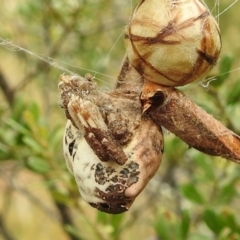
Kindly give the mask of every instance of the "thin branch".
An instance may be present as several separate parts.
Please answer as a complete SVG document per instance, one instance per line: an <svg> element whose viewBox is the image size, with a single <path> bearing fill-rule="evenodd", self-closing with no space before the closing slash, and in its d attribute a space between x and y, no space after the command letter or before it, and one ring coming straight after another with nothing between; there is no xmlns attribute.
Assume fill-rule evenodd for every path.
<svg viewBox="0 0 240 240"><path fill-rule="evenodd" d="M63 227L64 230L66 230L66 226L70 226L74 227L75 225L71 214L70 209L67 205L57 201L52 195L52 198L56 207L57 207L59 213L61 217L61 223ZM81 240L81 238L80 237L76 237L72 232L67 232L68 236L69 236L70 240ZM50 193L55 192L57 188L53 182L49 187L50 191Z"/></svg>
<svg viewBox="0 0 240 240"><path fill-rule="evenodd" d="M9 191L15 191L25 197L26 197L26 199L36 206L42 211L50 217L55 220L59 220L59 218L55 212L41 201L40 200L40 199L30 192L30 191L23 187L21 187L18 180L16 180L17 176L19 172L19 168L18 164L12 164L14 165L9 168L6 168L2 166L0 170L0 175L3 180L7 185ZM10 201L6 200L5 204L6 204L10 203L8 202ZM4 208L6 211L6 205L4 205L3 209ZM5 192L4 196L6 197L7 195ZM14 177L14 178L12 177L13 175Z"/></svg>
<svg viewBox="0 0 240 240"><path fill-rule="evenodd" d="M234 161L236 163L240 163L240 137L194 103L184 94L174 88L170 88L155 84L153 94L147 100L151 106L147 111L155 122L164 127L188 144L189 146L209 155L218 156ZM128 89L134 81L134 86L139 85L141 89L135 88L136 91L140 91L139 94L140 95L142 84L143 86L143 81L135 69L131 67L126 57L124 62L117 81L116 88ZM137 78L139 82L135 83Z"/></svg>
<svg viewBox="0 0 240 240"><path fill-rule="evenodd" d="M7 227L6 227L4 222L3 219L2 215L0 215L0 232L5 239L8 240L15 240L15 238L11 235L10 231L8 231Z"/></svg>
<svg viewBox="0 0 240 240"><path fill-rule="evenodd" d="M16 177L16 166L13 166L11 170L6 171L4 168L0 170L0 175L3 179L8 185L8 187L12 192L12 190L16 191L21 194L25 197L32 203L42 210L49 217L55 220L61 220L61 224L63 225L63 229L65 229L65 227L69 225L74 226L73 220L70 211L69 207L68 207L63 204L58 202L53 198L54 204L58 210L58 214L47 206L42 202L39 199L26 189L20 186L18 182L13 179L9 177L9 174ZM4 222L2 217L0 214L0 232L5 236L6 240L15 240L9 235L7 230L4 224ZM80 238L68 232L67 234L71 240L80 240ZM51 185L50 188L50 193L56 189L55 185ZM6 209L6 207L3 208Z"/></svg>
<svg viewBox="0 0 240 240"><path fill-rule="evenodd" d="M159 101L159 105L157 102L152 103L154 105L149 111L149 113L154 120L160 125L164 127L187 143L189 146L207 154L215 156L220 156L240 164L240 137L230 130L217 120L194 103L186 96L181 92L173 88L164 87L159 85L156 93L161 99L157 97L153 101Z"/></svg>
<svg viewBox="0 0 240 240"><path fill-rule="evenodd" d="M1 88L5 98L10 106L12 106L14 99L14 91L10 86L6 78L1 71L0 69L0 88Z"/></svg>
<svg viewBox="0 0 240 240"><path fill-rule="evenodd" d="M51 48L50 48L48 53L45 55L52 58L54 58L59 51L59 50L64 42L67 40L67 36L71 33L72 29L74 29L75 25L78 23L77 19L80 13L81 13L80 9L76 9L76 10L73 14L71 20L68 24L64 24L64 27L61 34L54 44L52 44ZM23 89L31 81L39 74L39 69L41 69L41 72L45 72L52 68L51 67L49 64L48 64L42 61L38 61L35 68L26 75L15 88L14 91L18 91Z"/></svg>

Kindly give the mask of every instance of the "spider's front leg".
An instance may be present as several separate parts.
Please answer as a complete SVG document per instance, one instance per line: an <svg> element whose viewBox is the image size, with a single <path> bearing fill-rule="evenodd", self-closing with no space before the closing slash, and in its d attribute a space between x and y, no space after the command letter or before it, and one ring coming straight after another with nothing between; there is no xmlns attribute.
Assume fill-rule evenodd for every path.
<svg viewBox="0 0 240 240"><path fill-rule="evenodd" d="M83 99L77 96L73 95L68 105L68 111L70 115L74 125L79 129L84 128L84 137L92 149L102 162L106 162L110 160L122 165L127 161L127 157L123 151L121 146L119 144L114 138L108 128L100 112L98 107L94 103L87 99Z"/></svg>

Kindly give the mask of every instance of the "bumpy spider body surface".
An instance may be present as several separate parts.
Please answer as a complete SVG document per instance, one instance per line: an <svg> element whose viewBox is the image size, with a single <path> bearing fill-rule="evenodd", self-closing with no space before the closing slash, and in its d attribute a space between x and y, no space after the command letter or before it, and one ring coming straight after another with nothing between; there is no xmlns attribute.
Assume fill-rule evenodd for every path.
<svg viewBox="0 0 240 240"><path fill-rule="evenodd" d="M140 103L128 97L113 96L105 94L101 97L101 93L92 89L86 93L86 84L81 85L79 79L62 76L63 80L59 85L63 107L69 119L67 123L63 142L64 148L64 154L68 168L74 176L83 199L92 206L102 211L109 213L121 213L128 210L136 198L156 172L160 164L163 151L163 141L161 129L147 116L141 117L141 112L138 106Z"/></svg>

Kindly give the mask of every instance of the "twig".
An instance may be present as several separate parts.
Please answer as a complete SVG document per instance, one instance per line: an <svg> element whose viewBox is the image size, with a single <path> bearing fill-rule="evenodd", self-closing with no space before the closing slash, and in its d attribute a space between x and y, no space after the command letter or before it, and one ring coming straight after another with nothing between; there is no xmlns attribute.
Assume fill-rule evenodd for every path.
<svg viewBox="0 0 240 240"><path fill-rule="evenodd" d="M220 156L240 164L240 137L194 103L185 95L181 92L173 88L156 85L156 90L151 97L149 95L148 104L152 105L147 111L155 122L164 127L188 144L189 146L207 154L215 156ZM128 89L132 82L134 82L136 87L136 79L139 79L137 83L141 88L135 88L135 91L139 91L139 96L143 84L143 80L130 65L127 58L124 61L124 62L117 81L116 88L124 88Z"/></svg>
<svg viewBox="0 0 240 240"><path fill-rule="evenodd" d="M5 97L5 98L10 106L12 106L14 99L14 91L10 86L7 80L1 71L0 72L0 88L1 88L3 93Z"/></svg>
<svg viewBox="0 0 240 240"><path fill-rule="evenodd" d="M3 237L7 240L15 240L15 239L10 233L6 227L3 220L2 215L0 215L0 232L1 232Z"/></svg>
<svg viewBox="0 0 240 240"><path fill-rule="evenodd" d="M1 176L8 184L9 189L16 191L21 194L38 207L44 212L51 218L55 220L60 220L60 216L61 218L61 222L63 226L63 230L65 227L69 225L74 226L72 218L69 208L63 204L58 202L53 198L55 205L58 210L58 215L42 202L39 199L26 189L20 186L19 186L18 182L14 181L14 179L10 178L9 175L4 172L5 169L1 169L3 170L0 170ZM0 214L0 230L7 240L14 240L8 232L4 224L4 222L2 217ZM72 240L80 240L80 238L78 238L71 233L68 232L69 238ZM16 166L14 166L10 173L15 172L12 175L16 176L16 169L15 171ZM50 186L50 194L56 187L54 186Z"/></svg>

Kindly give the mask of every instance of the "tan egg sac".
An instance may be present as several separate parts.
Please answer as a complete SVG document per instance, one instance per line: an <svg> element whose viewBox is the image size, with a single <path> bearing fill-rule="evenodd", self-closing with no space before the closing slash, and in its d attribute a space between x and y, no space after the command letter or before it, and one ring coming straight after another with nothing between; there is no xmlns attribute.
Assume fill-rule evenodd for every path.
<svg viewBox="0 0 240 240"><path fill-rule="evenodd" d="M125 32L125 40L128 58L130 62L145 79L166 86L181 86L197 80L202 80L216 63L220 53L221 47L221 40L218 25L211 13L203 1L197 0L143 0L135 9Z"/></svg>

